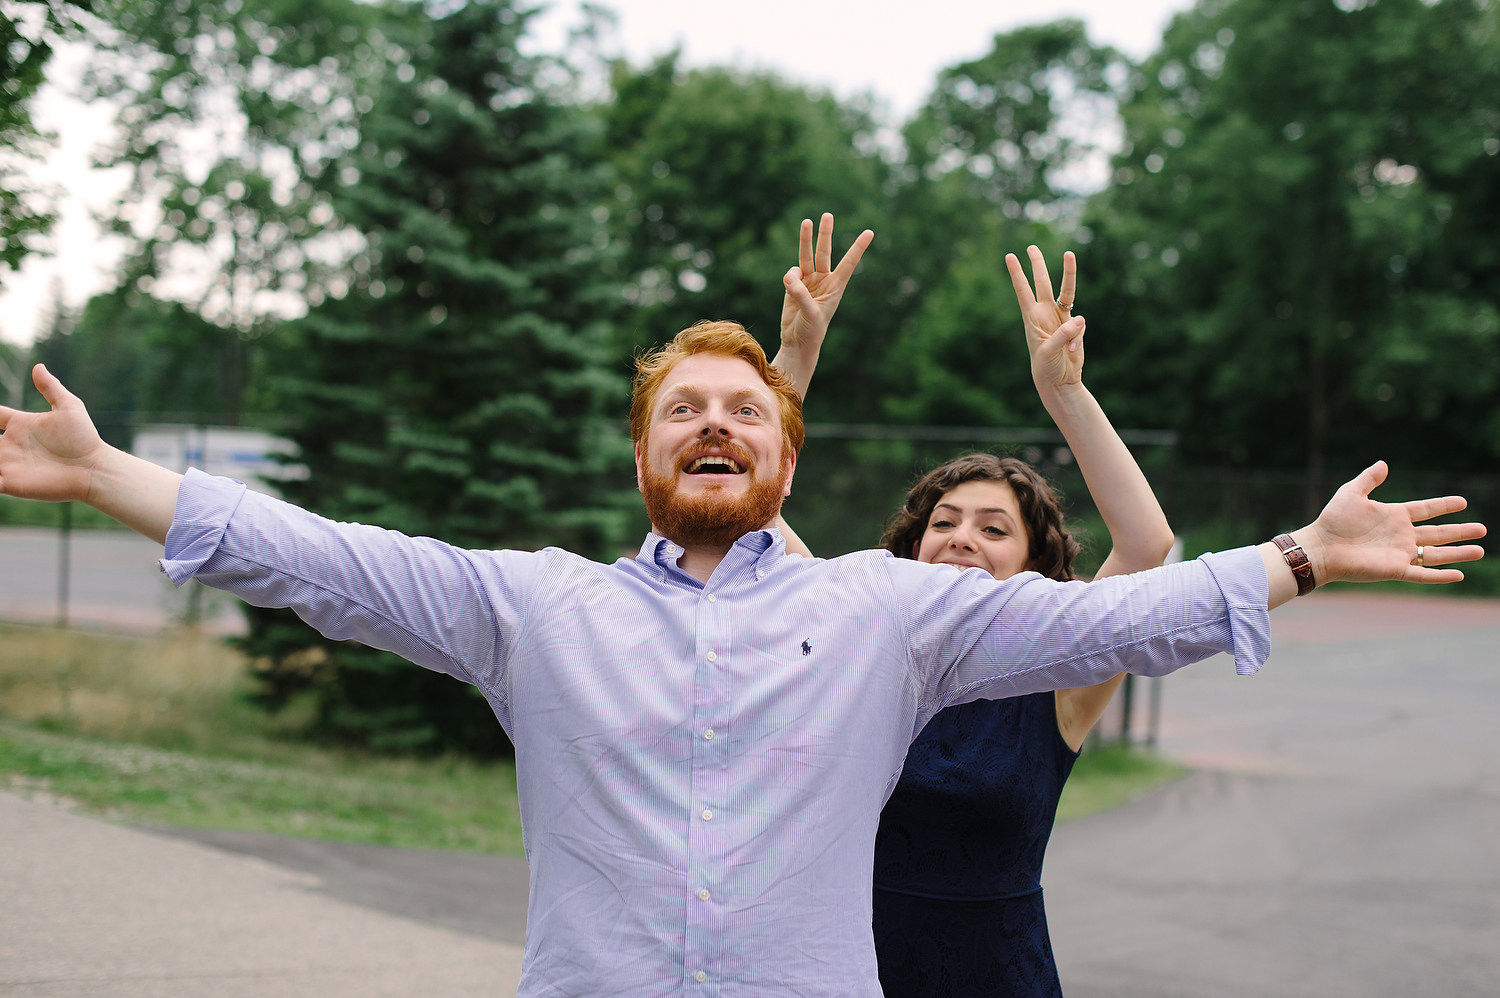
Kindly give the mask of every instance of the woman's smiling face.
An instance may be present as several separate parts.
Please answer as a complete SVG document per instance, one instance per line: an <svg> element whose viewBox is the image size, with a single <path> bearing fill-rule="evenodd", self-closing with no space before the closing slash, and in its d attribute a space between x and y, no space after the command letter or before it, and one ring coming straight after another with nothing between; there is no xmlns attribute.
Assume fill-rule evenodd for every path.
<svg viewBox="0 0 1500 998"><path fill-rule="evenodd" d="M1027 569L1029 554L1029 541L1014 490L1005 482L971 479L946 492L934 508L915 553L916 560L931 563L953 564L962 567L979 567L997 579L1004 579Z"/></svg>

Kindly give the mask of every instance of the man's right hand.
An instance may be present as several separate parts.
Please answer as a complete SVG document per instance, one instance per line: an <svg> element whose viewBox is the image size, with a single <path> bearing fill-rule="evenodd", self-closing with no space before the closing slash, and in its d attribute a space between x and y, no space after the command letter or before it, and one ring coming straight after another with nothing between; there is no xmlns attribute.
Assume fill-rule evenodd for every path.
<svg viewBox="0 0 1500 998"><path fill-rule="evenodd" d="M870 229L862 231L836 267L831 267L833 216L825 212L821 217L814 247L812 220L804 218L799 231L799 264L784 274L785 295L780 327L780 349L772 364L786 372L804 399L817 362L826 333L848 283L874 235Z"/></svg>
<svg viewBox="0 0 1500 998"><path fill-rule="evenodd" d="M92 471L108 448L95 428L82 401L68 391L42 364L33 367L33 383L52 408L48 412L32 413L0 406L0 494L46 501L88 500Z"/></svg>
<svg viewBox="0 0 1500 998"><path fill-rule="evenodd" d="M163 543L173 519L181 475L111 447L101 439L82 401L71 393L40 363L33 370L33 382L51 407L49 412L32 413L0 406L0 494L43 501L82 501L146 536Z"/></svg>

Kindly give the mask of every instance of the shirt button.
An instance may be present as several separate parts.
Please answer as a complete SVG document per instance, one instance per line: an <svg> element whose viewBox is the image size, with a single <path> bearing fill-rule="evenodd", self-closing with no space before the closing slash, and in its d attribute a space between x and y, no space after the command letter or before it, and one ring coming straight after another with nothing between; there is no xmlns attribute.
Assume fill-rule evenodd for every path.
<svg viewBox="0 0 1500 998"><path fill-rule="evenodd" d="M757 579L763 579L765 576L765 571L757 569L756 574Z"/></svg>
<svg viewBox="0 0 1500 998"><path fill-rule="evenodd" d="M704 809L701 814L703 821L710 821L713 817L713 811L710 809Z"/></svg>
<svg viewBox="0 0 1500 998"><path fill-rule="evenodd" d="M713 594L708 594L706 598L709 603L716 603L716 596Z"/></svg>
<svg viewBox="0 0 1500 998"><path fill-rule="evenodd" d="M718 659L715 651L708 652L706 657L709 662L714 662Z"/></svg>
<svg viewBox="0 0 1500 998"><path fill-rule="evenodd" d="M658 582L665 582L665 573L663 572L658 574Z"/></svg>
<svg viewBox="0 0 1500 998"><path fill-rule="evenodd" d="M704 740L712 740L715 736L715 731L711 728L706 728L703 733Z"/></svg>
<svg viewBox="0 0 1500 998"><path fill-rule="evenodd" d="M677 547L673 544L669 543L666 547L667 552L670 554L676 553Z"/></svg>
<svg viewBox="0 0 1500 998"><path fill-rule="evenodd" d="M694 976L695 982L702 983L706 981L707 977L706 973L700 969Z"/></svg>
<svg viewBox="0 0 1500 998"><path fill-rule="evenodd" d="M697 895L699 899L705 901L710 898L710 893L708 889L704 888L705 889L700 889Z"/></svg>

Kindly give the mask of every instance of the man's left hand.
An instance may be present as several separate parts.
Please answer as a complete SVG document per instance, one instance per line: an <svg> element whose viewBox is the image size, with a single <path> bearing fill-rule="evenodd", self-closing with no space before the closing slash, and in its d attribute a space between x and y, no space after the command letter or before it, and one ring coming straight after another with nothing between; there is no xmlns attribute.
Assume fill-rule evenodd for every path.
<svg viewBox="0 0 1500 998"><path fill-rule="evenodd" d="M1423 521L1464 510L1467 504L1463 497L1449 496L1398 503L1382 503L1371 498L1370 493L1387 478L1388 468L1384 461L1378 462L1341 487L1313 524L1291 534L1309 556L1317 583L1346 580L1351 582L1396 581L1430 584L1452 583L1463 579L1462 571L1446 566L1478 560L1485 554L1479 545L1463 543L1485 537L1486 527L1478 522L1428 524Z"/></svg>

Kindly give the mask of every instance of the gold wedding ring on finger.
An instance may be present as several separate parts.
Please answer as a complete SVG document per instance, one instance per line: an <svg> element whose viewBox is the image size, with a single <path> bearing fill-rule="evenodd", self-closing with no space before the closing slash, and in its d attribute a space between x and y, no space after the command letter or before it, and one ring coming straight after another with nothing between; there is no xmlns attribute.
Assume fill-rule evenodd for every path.
<svg viewBox="0 0 1500 998"><path fill-rule="evenodd" d="M1418 544L1417 551L1414 563L1416 567L1424 567L1424 546Z"/></svg>

